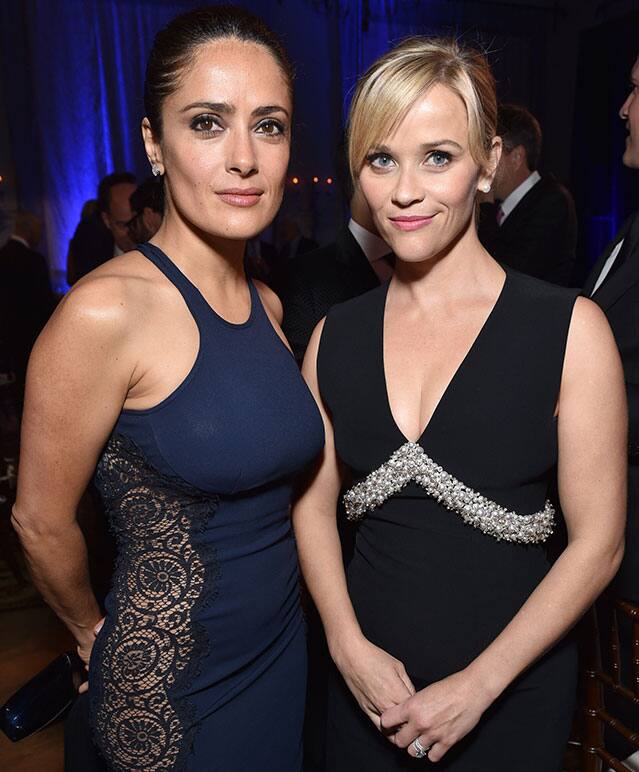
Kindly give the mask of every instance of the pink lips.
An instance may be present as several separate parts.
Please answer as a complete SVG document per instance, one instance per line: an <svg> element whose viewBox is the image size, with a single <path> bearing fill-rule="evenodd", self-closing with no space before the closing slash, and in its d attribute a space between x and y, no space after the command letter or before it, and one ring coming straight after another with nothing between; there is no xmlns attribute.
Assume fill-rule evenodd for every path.
<svg viewBox="0 0 639 772"><path fill-rule="evenodd" d="M392 224L398 229L404 231L412 231L417 230L427 225L433 221L435 215L430 216L401 216L389 218Z"/></svg>
<svg viewBox="0 0 639 772"><path fill-rule="evenodd" d="M217 195L226 203L232 206L241 207L249 207L254 205L259 202L260 197L263 193L263 190L256 188L234 188L220 191L217 191Z"/></svg>

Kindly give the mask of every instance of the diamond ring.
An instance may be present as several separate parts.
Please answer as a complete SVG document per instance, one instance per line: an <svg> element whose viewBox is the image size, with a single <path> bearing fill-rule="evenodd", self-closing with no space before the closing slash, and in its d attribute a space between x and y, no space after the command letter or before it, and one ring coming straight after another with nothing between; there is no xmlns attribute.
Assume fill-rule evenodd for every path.
<svg viewBox="0 0 639 772"><path fill-rule="evenodd" d="M426 746L428 747L423 746L418 737L413 741L412 745L414 749L416 754L416 758L422 758L426 757L429 751L432 746Z"/></svg>

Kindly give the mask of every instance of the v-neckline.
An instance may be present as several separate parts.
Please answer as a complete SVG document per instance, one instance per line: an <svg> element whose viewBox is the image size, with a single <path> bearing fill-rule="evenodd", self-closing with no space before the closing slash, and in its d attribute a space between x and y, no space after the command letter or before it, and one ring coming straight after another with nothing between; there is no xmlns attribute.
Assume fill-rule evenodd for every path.
<svg viewBox="0 0 639 772"><path fill-rule="evenodd" d="M504 268L505 275L501 289L491 309L466 353L447 384L421 433L416 440L410 440L400 428L395 418L390 401L387 381L384 351L385 345L385 323L386 307L390 281L386 285L383 295L381 307L381 346L379 360L381 371L381 378L386 406L386 411L392 425L397 433L404 443L419 444L421 445L434 421L441 411L442 406L452 391L454 386L459 379L462 371L478 347L503 300L509 280L509 271Z"/></svg>

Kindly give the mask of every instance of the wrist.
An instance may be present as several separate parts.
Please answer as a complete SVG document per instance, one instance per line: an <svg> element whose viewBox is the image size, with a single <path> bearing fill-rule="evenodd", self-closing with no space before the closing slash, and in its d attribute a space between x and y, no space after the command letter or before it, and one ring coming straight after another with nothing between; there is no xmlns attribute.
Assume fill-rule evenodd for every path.
<svg viewBox="0 0 639 772"><path fill-rule="evenodd" d="M486 703L486 707L496 700L508 685L509 681L504 675L502 667L495 666L491 667L490 664L477 659L469 664L464 671L466 675L470 680L472 690Z"/></svg>
<svg viewBox="0 0 639 772"><path fill-rule="evenodd" d="M327 640L330 656L339 668L352 657L354 652L365 640L365 639L358 625L347 629L337 630L330 634L327 634Z"/></svg>
<svg viewBox="0 0 639 772"><path fill-rule="evenodd" d="M67 625L80 646L92 645L92 644L96 637L95 628L102 620L103 616L98 616L90 622L85 624L71 623L67 623Z"/></svg>

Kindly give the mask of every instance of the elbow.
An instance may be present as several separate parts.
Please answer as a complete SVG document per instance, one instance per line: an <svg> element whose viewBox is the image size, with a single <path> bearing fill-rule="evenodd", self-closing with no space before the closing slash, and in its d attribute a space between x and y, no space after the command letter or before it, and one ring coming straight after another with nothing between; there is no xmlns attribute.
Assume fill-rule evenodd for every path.
<svg viewBox="0 0 639 772"><path fill-rule="evenodd" d="M12 509L11 516L11 524L21 544L25 547L36 542L41 541L54 533L53 529L41 517L37 517L36 513L30 511L15 504Z"/></svg>
<svg viewBox="0 0 639 772"><path fill-rule="evenodd" d="M600 570L599 574L601 586L601 592L605 589L615 577L621 565L625 548L625 541L623 537L607 551L602 560L600 556L599 562Z"/></svg>
<svg viewBox="0 0 639 772"><path fill-rule="evenodd" d="M621 565L625 550L625 539L623 535L610 557L610 573L608 581L609 583L615 577Z"/></svg>
<svg viewBox="0 0 639 772"><path fill-rule="evenodd" d="M28 541L30 535L34 530L27 514L19 509L17 505L12 506L10 521L13 529L21 543Z"/></svg>

